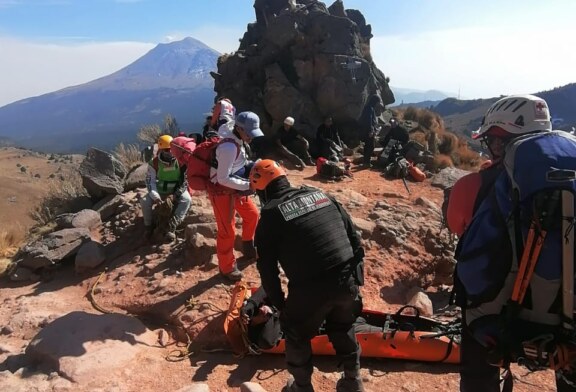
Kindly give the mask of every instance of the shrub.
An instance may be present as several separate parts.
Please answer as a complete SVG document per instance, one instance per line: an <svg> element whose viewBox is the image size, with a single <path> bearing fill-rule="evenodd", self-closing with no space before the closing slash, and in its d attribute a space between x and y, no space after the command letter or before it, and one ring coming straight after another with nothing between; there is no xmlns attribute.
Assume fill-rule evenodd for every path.
<svg viewBox="0 0 576 392"><path fill-rule="evenodd" d="M11 226L9 230L4 229L0 229L0 258L11 257L15 254L20 246L24 241L25 237L25 233L24 229L20 226ZM1 271L1 265L0 268Z"/></svg>
<svg viewBox="0 0 576 392"><path fill-rule="evenodd" d="M52 181L49 186L47 194L29 215L40 225L44 225L52 221L56 216L66 212L70 212L72 208L72 204L77 198L88 195L82 184L82 180L78 171L72 171L66 176L61 175L58 182Z"/></svg>
<svg viewBox="0 0 576 392"><path fill-rule="evenodd" d="M435 156L434 162L434 166L433 170L436 171L441 170L445 168L454 166L453 163L452 159L448 156L443 154L438 154L440 155Z"/></svg>
<svg viewBox="0 0 576 392"><path fill-rule="evenodd" d="M131 144L125 145L124 143L120 143L114 150L113 154L128 170L135 166L143 163L139 146L135 144Z"/></svg>
<svg viewBox="0 0 576 392"><path fill-rule="evenodd" d="M148 124L150 125L145 125L141 127L136 137L141 141L145 142L147 144L152 144L156 143L158 139L163 133L159 125L155 124Z"/></svg>
<svg viewBox="0 0 576 392"><path fill-rule="evenodd" d="M26 173L27 169L25 166L22 166L21 165L20 170L22 173Z"/></svg>

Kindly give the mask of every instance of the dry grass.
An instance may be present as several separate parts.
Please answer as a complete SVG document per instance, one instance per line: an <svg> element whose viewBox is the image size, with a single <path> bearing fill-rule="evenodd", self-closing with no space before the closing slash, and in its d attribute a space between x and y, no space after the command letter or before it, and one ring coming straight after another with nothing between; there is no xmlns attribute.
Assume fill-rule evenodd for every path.
<svg viewBox="0 0 576 392"><path fill-rule="evenodd" d="M404 121L412 121L416 122L428 130L437 132L441 133L445 131L445 127L443 119L437 114L426 109L411 107L409 107L399 112L399 114Z"/></svg>
<svg viewBox="0 0 576 392"><path fill-rule="evenodd" d="M10 230L0 229L0 278L8 271L12 264L11 258L15 255L24 242L26 237L24 228L21 226L10 227Z"/></svg>
<svg viewBox="0 0 576 392"><path fill-rule="evenodd" d="M10 267L12 262L11 261L10 259L0 257L0 277L1 277L7 272Z"/></svg>
<svg viewBox="0 0 576 392"><path fill-rule="evenodd" d="M418 122L418 126L412 130L411 138L426 146L431 151L437 154L435 160L434 167L428 169L434 170L440 170L449 166L455 166L467 170L473 170L478 168L481 160L479 154L468 147L468 142L463 138L447 130L443 120L439 115L429 110L420 108L409 107L397 112L397 116L406 121Z"/></svg>
<svg viewBox="0 0 576 392"><path fill-rule="evenodd" d="M24 229L20 226L10 228L9 230L4 229L0 229L0 258L8 258L13 256L25 240L25 233Z"/></svg>
<svg viewBox="0 0 576 392"><path fill-rule="evenodd" d="M33 219L40 225L44 225L52 221L57 216L63 213L70 212L72 207L72 203L79 197L88 195L82 184L82 181L79 172L73 171L66 176L64 181L51 181L47 194L40 203L30 214Z"/></svg>
<svg viewBox="0 0 576 392"><path fill-rule="evenodd" d="M135 144L127 144L121 143L114 149L113 155L129 170L133 167L142 163L141 154L139 146Z"/></svg>
<svg viewBox="0 0 576 392"><path fill-rule="evenodd" d="M141 127L137 135L138 139L148 144L152 144L156 143L158 139L163 133L163 132L159 125L155 124L148 124L150 125L145 125Z"/></svg>

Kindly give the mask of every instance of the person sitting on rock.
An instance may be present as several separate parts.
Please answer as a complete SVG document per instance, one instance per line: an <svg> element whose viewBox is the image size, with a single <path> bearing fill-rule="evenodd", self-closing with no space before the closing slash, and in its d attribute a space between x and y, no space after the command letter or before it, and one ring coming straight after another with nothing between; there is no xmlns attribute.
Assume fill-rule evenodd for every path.
<svg viewBox="0 0 576 392"><path fill-rule="evenodd" d="M173 138L168 135L162 135L158 140L158 155L148 162L148 169L146 177L147 195L141 201L144 222L147 238L151 238L154 229L152 219L152 215L153 205L159 205L162 203L167 203L172 204L172 213L168 225L168 230L166 234L166 239L172 242L176 237L175 230L184 219L189 209L191 202L191 198L187 188L187 183L185 177L185 167L180 167L176 159L170 152L170 144Z"/></svg>
<svg viewBox="0 0 576 392"><path fill-rule="evenodd" d="M332 161L339 162L343 157L343 150L345 146L341 139L337 128L333 124L333 120L331 116L327 116L322 124L318 127L316 137L316 142L319 156L324 157Z"/></svg>
<svg viewBox="0 0 576 392"><path fill-rule="evenodd" d="M278 129L275 138L275 143L282 156L286 158L299 169L302 170L306 164L314 167L315 163L309 153L309 143L294 127L294 118L290 117L286 117L283 123L283 126Z"/></svg>
<svg viewBox="0 0 576 392"><path fill-rule="evenodd" d="M380 141L381 145L385 147L389 144L390 140L394 140L400 143L403 147L406 146L410 139L408 131L403 126L399 124L398 120L393 117L390 121L390 125L389 129L382 140Z"/></svg>

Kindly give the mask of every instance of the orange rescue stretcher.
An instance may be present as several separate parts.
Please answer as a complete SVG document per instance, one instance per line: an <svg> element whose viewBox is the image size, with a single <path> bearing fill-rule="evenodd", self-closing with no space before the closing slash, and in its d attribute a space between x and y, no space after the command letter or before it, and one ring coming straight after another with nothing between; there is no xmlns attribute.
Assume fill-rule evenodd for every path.
<svg viewBox="0 0 576 392"><path fill-rule="evenodd" d="M356 335L362 350L361 357L384 358L390 358L406 360L458 364L460 360L460 322L446 323L433 319L420 316L418 311L412 306L404 306L397 312L392 314L364 309L361 316L367 323L359 324L368 328L358 327ZM251 291L243 282L238 282L233 290L231 303L224 322L224 329L232 348L236 355L242 357L249 353L262 353L281 354L285 352L285 342L282 338L277 345L271 349L261 350L254 347L247 337L247 326L241 316L241 311L244 301L250 297ZM336 355L327 334L320 334L312 339L312 350L314 355ZM409 308L414 309L417 315L407 315L402 313ZM362 332L363 328L370 331Z"/></svg>

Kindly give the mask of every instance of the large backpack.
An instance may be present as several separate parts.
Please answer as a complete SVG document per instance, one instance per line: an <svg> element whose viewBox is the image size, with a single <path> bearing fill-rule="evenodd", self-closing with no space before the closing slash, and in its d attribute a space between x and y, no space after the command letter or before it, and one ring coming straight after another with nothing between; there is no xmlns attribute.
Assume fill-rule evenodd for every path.
<svg viewBox="0 0 576 392"><path fill-rule="evenodd" d="M472 333L480 343L491 348L497 359L507 361L523 358L524 363L536 367L562 367L558 352L568 362L568 356L563 348L574 347L574 219L576 184L576 139L565 132L554 131L523 135L507 145L503 170L496 179L493 188L479 206L457 249L456 285L465 292L465 320Z"/></svg>
<svg viewBox="0 0 576 392"><path fill-rule="evenodd" d="M215 150L220 144L227 143L233 143L237 148L236 158L240 153L240 147L233 138L222 138L218 136L214 136L208 138L200 144L196 145L194 139L183 137L174 138L171 144L171 150L173 154L178 160L186 165L186 174L189 190L208 190L212 192L219 192L234 191L218 184L213 184L210 180L210 170L212 167L217 168L217 163L215 157Z"/></svg>
<svg viewBox="0 0 576 392"><path fill-rule="evenodd" d="M332 180L339 180L343 179L343 177L347 175L347 172L335 162L329 160L323 157L318 157L316 164L316 168L317 174L324 178Z"/></svg>

